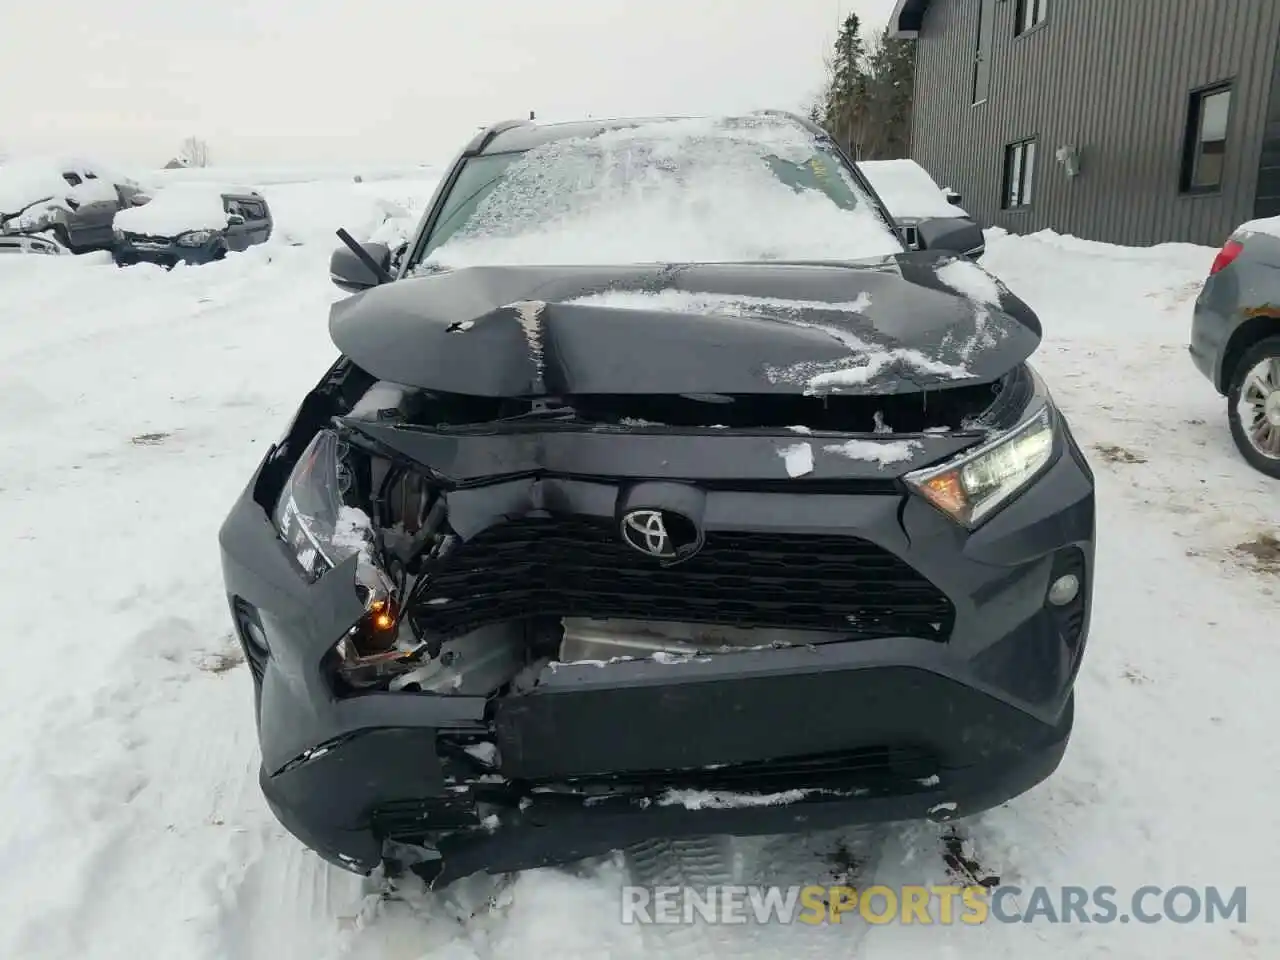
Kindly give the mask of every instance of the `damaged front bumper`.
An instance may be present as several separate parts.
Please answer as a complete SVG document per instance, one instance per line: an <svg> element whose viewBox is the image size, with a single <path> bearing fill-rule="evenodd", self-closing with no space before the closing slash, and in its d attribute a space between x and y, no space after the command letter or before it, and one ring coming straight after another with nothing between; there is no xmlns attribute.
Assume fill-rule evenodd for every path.
<svg viewBox="0 0 1280 960"><path fill-rule="evenodd" d="M451 620L478 673L442 664L414 689L339 691L325 665L336 644L367 611L356 594L358 557L312 581L300 576L294 551L278 536L256 476L221 530L225 583L255 681L264 792L278 819L302 841L335 864L366 873L387 859L415 865L441 884L476 871L498 872L566 862L660 835L780 833L862 822L972 815L1024 792L1053 772L1064 753L1072 722L1072 689L1087 637L1093 566L1094 506L1092 476L1064 421L1058 423L1052 462L1024 492L976 529L966 529L899 485L862 478L797 493L764 484L708 484L700 514L709 538L697 565L647 573L638 554L608 552L590 531L613 520L636 484L629 480L545 475L470 485L457 493L460 523L475 522L443 587L473 588L496 556L527 564L484 596L485 624ZM689 620L676 614L710 596L696 577L716 577L718 618L754 603L796 618L748 646L730 637L725 652L689 655L668 637L648 656L643 631L607 618ZM493 612L604 597L613 577L646 584L643 611L581 609L552 661L531 662L520 681L493 692L485 664L494 657L496 675L513 672L527 626ZM873 636L845 639L813 630L833 601L895 596L919 614ZM609 438L587 435L523 442L518 449L580 462ZM646 437L646 462L678 466L689 437ZM469 467L493 439L436 441ZM525 580L555 561L573 574L529 590ZM1080 587L1069 603L1050 602L1050 586L1070 574ZM561 526L519 531L529 505ZM486 514L495 515L499 540L486 540ZM610 602L625 608L636 596L615 591ZM567 539L571 553L539 553Z"/></svg>
<svg viewBox="0 0 1280 960"><path fill-rule="evenodd" d="M289 831L331 863L365 874L387 860L418 871L439 887L475 873L505 873L572 862L657 837L785 834L880 822L930 820L942 822L979 813L1026 792L1053 773L1065 753L1073 722L1074 700L1071 694L1054 724L1044 724L960 684L914 668L848 668L839 657L818 656L801 665L805 671L831 669L824 685L799 682L770 702L783 717L790 707L805 708L790 723L815 722L814 698L827 683L848 703L866 693L865 711L881 711L880 721L900 737L907 731L929 740L926 723L973 731L981 726L980 742L950 756L959 766L944 766L933 751L920 747L873 747L766 762L555 784L512 780L449 762L448 733L430 728L378 728L357 733L282 773L261 770L260 784L275 816ZM697 731L652 724L653 717L622 707L617 714L632 725L635 739L695 736ZM831 698L823 700L823 728L844 730L850 743L865 741L860 722ZM726 675L703 683L697 694L729 694L742 678ZM588 726L561 731L565 742L594 735ZM766 733L768 725L741 721L743 735ZM801 666L771 657L770 670ZM912 709L921 710L919 722L905 720Z"/></svg>

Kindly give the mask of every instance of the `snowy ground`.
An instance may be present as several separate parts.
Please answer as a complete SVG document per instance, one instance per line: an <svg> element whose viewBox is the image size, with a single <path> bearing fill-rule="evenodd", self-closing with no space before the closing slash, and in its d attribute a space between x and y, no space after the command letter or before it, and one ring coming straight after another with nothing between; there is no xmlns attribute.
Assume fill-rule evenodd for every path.
<svg viewBox="0 0 1280 960"><path fill-rule="evenodd" d="M837 957L886 958L1278 957L1280 925L1274 918L1276 809L1270 804L1280 759L1273 722L1278 573L1236 548L1275 523L1276 488L1233 454L1219 401L1185 356L1189 306L1213 251L1177 245L1139 251L1052 237L991 237L986 263L1040 311L1047 332L1039 363L1094 462L1099 490L1099 577L1090 655L1080 683L1076 736L1058 775L1028 796L959 827L976 872L1022 886L1249 886L1247 925L886 926L665 928L621 926L619 888L628 874L645 882L829 883L832 853L842 841L856 854L852 884L951 883L941 826L890 827L794 841L646 845L610 862L520 876L498 908L467 917L466 885L449 897L380 902L360 879L324 866L277 827L258 794L249 676L233 648L218 569L215 533L235 494L334 352L327 338L327 259L340 224L361 235L390 230L385 213L420 208L432 184L419 180L356 184L347 179L265 187L280 228L273 243L198 269L116 269L101 258L6 258L0 265L0 542L0 580L13 631L0 684L5 734L0 750L0 956L16 958L441 958Z"/></svg>

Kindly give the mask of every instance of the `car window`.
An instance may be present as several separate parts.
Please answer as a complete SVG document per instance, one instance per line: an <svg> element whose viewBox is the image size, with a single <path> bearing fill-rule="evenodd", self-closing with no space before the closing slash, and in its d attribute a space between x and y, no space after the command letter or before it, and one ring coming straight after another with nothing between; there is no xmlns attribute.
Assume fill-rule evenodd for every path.
<svg viewBox="0 0 1280 960"><path fill-rule="evenodd" d="M77 173L71 172L64 172L62 175L64 180L71 186L79 186L83 182L81 177Z"/></svg>
<svg viewBox="0 0 1280 960"><path fill-rule="evenodd" d="M256 220L261 220L266 218L266 212L263 204L253 201L244 200L239 202L242 213L247 219Z"/></svg>
<svg viewBox="0 0 1280 960"><path fill-rule="evenodd" d="M903 244L879 207L829 142L795 125L689 126L682 121L651 124L550 143L525 152L468 157L444 199L437 219L406 272L489 263L555 263L857 259L902 253Z"/></svg>
<svg viewBox="0 0 1280 960"><path fill-rule="evenodd" d="M452 236L457 230L471 219L482 202L498 183L504 170L523 155L522 153L507 153L474 157L466 160L452 188L446 197L440 213L422 250L419 259L425 259Z"/></svg>

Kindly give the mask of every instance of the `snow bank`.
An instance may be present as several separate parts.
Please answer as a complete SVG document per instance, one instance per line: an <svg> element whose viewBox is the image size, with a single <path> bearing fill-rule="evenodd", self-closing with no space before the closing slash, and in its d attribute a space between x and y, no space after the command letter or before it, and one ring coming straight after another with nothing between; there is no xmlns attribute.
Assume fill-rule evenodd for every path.
<svg viewBox="0 0 1280 960"><path fill-rule="evenodd" d="M272 167L217 165L201 168L178 168L153 171L147 175L147 180L159 186L178 183L235 181L249 183L257 187L302 184L316 184L332 191L344 182L354 183L357 176L366 184L410 180L438 180L444 169L438 165L387 164L331 166L309 166L303 165Z"/></svg>
<svg viewBox="0 0 1280 960"><path fill-rule="evenodd" d="M895 218L962 217L968 215L964 209L947 202L945 193L922 166L909 158L877 161L860 161L857 165Z"/></svg>
<svg viewBox="0 0 1280 960"><path fill-rule="evenodd" d="M556 141L534 149L512 163L466 223L431 256L436 264L458 267L492 264L578 264L648 262L874 258L902 251L898 240L876 217L861 190L826 157L805 130L767 117L745 121L690 120L655 122L585 138Z"/></svg>
<svg viewBox="0 0 1280 960"><path fill-rule="evenodd" d="M117 212L114 223L117 229L131 233L154 236L170 237L193 230L219 230L227 226L227 217L221 190L218 186L202 184L173 185L157 192L149 203Z"/></svg>
<svg viewBox="0 0 1280 960"><path fill-rule="evenodd" d="M272 243L294 245L314 245L330 249L342 243L335 235L337 228L346 228L357 240L385 242L393 246L411 236L437 185L435 179L390 181L383 183L293 183L267 187L262 190L271 209L276 226Z"/></svg>

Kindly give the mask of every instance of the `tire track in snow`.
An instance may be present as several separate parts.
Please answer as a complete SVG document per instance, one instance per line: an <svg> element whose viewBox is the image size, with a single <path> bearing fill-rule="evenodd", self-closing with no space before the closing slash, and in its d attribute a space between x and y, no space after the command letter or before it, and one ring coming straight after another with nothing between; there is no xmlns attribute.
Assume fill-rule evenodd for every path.
<svg viewBox="0 0 1280 960"><path fill-rule="evenodd" d="M631 883L646 886L688 886L703 895L708 888L722 885L794 887L813 885L864 887L877 867L888 830L882 826L805 834L746 838L719 837L648 842L626 852ZM648 952L656 956L700 958L733 957L742 960L777 960L780 956L793 960L827 960L834 955L851 955L870 928L857 917L816 925L799 922L781 924L776 917L757 918L748 903L745 922L708 925L696 915L693 922L674 925L649 924L643 928ZM837 850L844 852L839 865L834 862Z"/></svg>
<svg viewBox="0 0 1280 960"><path fill-rule="evenodd" d="M734 883L732 839L723 837L704 837L646 841L625 851L630 884L648 887L687 886L700 890L710 887ZM645 942L652 953L675 960L686 956L690 960L713 960L718 957L742 957L721 925L709 926L700 920L669 926L647 925L642 928Z"/></svg>

